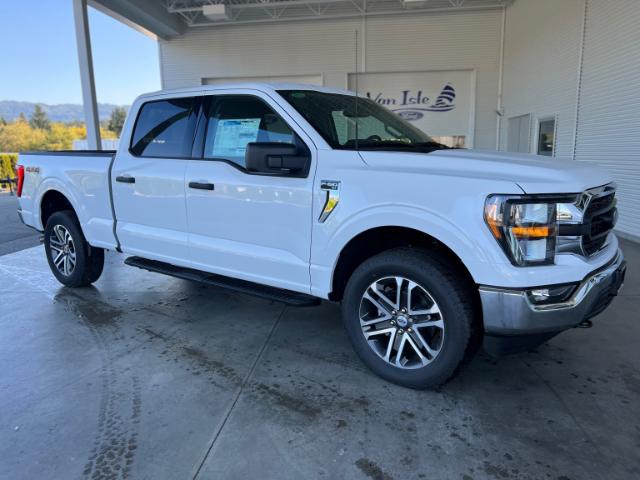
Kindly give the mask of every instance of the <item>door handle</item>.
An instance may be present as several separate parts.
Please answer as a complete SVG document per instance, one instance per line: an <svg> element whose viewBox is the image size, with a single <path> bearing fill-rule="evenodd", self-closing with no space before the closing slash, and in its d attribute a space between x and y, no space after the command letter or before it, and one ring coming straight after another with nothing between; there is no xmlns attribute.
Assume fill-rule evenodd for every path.
<svg viewBox="0 0 640 480"><path fill-rule="evenodd" d="M116 178L116 182L133 184L134 182L135 184L135 177L127 176L117 176Z"/></svg>
<svg viewBox="0 0 640 480"><path fill-rule="evenodd" d="M194 189L209 190L213 191L215 187L214 188L214 184L205 182L189 182L188 187Z"/></svg>

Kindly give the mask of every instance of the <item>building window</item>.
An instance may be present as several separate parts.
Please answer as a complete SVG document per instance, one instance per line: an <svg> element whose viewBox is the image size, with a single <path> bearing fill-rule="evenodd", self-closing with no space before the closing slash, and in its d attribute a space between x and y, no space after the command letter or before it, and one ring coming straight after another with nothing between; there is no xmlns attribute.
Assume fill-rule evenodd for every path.
<svg viewBox="0 0 640 480"><path fill-rule="evenodd" d="M531 114L527 114L514 117L508 118L508 129L507 150L512 152L529 153L531 152L530 146Z"/></svg>
<svg viewBox="0 0 640 480"><path fill-rule="evenodd" d="M538 129L537 148L538 155L553 156L554 152L555 136L555 118L548 118L539 121Z"/></svg>

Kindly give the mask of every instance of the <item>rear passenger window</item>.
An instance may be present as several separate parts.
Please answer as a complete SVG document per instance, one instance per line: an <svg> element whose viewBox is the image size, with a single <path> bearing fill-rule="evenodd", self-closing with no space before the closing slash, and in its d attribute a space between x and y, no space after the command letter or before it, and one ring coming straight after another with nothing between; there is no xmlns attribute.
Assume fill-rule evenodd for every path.
<svg viewBox="0 0 640 480"><path fill-rule="evenodd" d="M258 98L246 95L231 95L217 97L212 103L208 120L205 147L205 157L229 160L243 167L245 166L245 155L246 145L251 142L262 142L295 143L295 135L283 119L264 102Z"/></svg>
<svg viewBox="0 0 640 480"><path fill-rule="evenodd" d="M150 102L143 105L138 116L132 137L131 152L135 155L143 157L189 157L191 151L194 119L191 114L194 98L175 98L171 99Z"/></svg>

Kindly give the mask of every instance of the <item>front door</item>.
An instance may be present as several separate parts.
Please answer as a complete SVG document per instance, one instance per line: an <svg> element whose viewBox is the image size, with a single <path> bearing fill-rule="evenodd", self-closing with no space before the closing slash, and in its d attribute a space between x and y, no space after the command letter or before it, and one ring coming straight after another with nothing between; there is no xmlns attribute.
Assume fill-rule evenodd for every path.
<svg viewBox="0 0 640 480"><path fill-rule="evenodd" d="M187 259L187 226L185 204L185 173L191 150L196 118L195 98L190 97L150 101L142 105L131 135L132 141L129 149L121 148L115 161L111 178L118 237L123 252L176 264L183 264Z"/></svg>
<svg viewBox="0 0 640 480"><path fill-rule="evenodd" d="M187 218L189 227L189 253L197 268L233 277L307 293L310 289L309 270L312 218L312 188L315 159L311 161L310 168L304 179L288 175L263 175L250 172L245 168L245 150L248 142L274 142L294 144L307 151L309 142L295 133L285 111L263 94L230 94L211 97L206 119L202 160L189 160L186 175ZM310 153L315 157L314 148Z"/></svg>

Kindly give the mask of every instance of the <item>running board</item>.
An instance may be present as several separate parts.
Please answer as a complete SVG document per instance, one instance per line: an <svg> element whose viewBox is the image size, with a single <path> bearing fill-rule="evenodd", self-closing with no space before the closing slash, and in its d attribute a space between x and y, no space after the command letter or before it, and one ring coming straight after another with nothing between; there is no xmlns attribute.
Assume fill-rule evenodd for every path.
<svg viewBox="0 0 640 480"><path fill-rule="evenodd" d="M183 279L223 288L273 301L281 302L291 306L311 306L320 304L320 299L306 294L264 285L193 269L175 266L167 263L142 258L142 257L133 256L127 258L124 263L130 266Z"/></svg>

